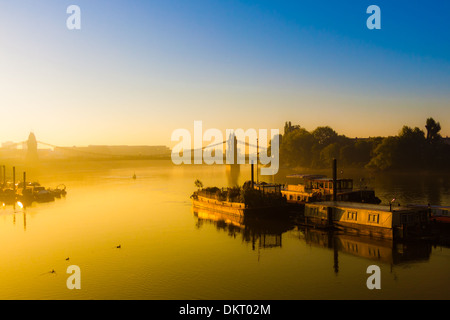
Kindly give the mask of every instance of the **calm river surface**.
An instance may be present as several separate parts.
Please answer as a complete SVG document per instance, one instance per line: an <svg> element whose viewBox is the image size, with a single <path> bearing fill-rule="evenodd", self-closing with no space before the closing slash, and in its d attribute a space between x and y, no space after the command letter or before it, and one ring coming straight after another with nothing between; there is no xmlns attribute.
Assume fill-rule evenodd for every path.
<svg viewBox="0 0 450 320"><path fill-rule="evenodd" d="M205 186L225 186L243 183L250 178L250 169L244 165L239 176L230 178L224 166L175 166L169 161L98 161L86 163L43 164L38 168L27 170L28 179L49 187L64 183L67 187L67 197L48 203L36 203L26 208L4 206L0 211L0 299L275 299L450 299L450 249L444 246L421 243L409 246L341 235L330 235L312 230L304 230L288 225L269 224L245 225L209 213L193 211L189 197L195 189L194 181L199 178ZM375 176L343 172L340 176L351 177L358 181L362 176L385 203L395 197L401 203L426 203L450 205L450 176L422 174ZM366 287L367 267L374 264L381 268L381 290L370 290ZM72 264L81 268L81 290L69 290L66 285L67 269ZM25 168L17 166L18 178ZM135 172L137 180L131 179ZM285 173L280 173L280 182Z"/></svg>

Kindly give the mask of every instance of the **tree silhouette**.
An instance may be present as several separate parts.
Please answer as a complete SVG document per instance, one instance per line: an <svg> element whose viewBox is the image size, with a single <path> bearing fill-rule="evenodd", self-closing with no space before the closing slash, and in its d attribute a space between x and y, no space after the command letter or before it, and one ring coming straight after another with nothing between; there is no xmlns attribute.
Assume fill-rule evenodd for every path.
<svg viewBox="0 0 450 320"><path fill-rule="evenodd" d="M200 189L203 188L203 183L198 179L196 179L194 183L196 187Z"/></svg>
<svg viewBox="0 0 450 320"><path fill-rule="evenodd" d="M290 121L285 123L285 131L280 142L280 164L287 167L308 168L324 168L329 167L330 161L335 158L343 165L348 166L363 167L378 170L408 170L449 169L450 157L450 145L445 143L440 134L441 125L432 118L427 118L426 123L426 132L416 127L411 127L404 125L396 136L384 137L374 137L354 139L340 135L331 128L327 126L318 127L311 132L297 125L293 125Z"/></svg>
<svg viewBox="0 0 450 320"><path fill-rule="evenodd" d="M440 123L435 121L433 118L428 118L426 121L426 123L425 127L427 131L426 140L430 143L439 140L441 137L439 133L439 132L441 129Z"/></svg>
<svg viewBox="0 0 450 320"><path fill-rule="evenodd" d="M295 125L293 126L291 122L292 121L287 121L289 122L285 122L284 130L284 134L287 134L297 129L300 129L301 128L300 125Z"/></svg>
<svg viewBox="0 0 450 320"><path fill-rule="evenodd" d="M329 126L326 126L322 127L317 127L312 133L318 144L323 145L328 145L336 141L336 139L338 136L336 132L331 128Z"/></svg>

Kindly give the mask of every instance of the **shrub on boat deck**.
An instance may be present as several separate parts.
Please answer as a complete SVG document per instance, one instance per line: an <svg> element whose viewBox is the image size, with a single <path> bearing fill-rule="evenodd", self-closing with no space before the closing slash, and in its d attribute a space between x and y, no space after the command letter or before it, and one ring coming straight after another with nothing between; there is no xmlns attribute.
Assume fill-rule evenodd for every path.
<svg viewBox="0 0 450 320"><path fill-rule="evenodd" d="M246 181L242 187L237 186L225 189L221 189L217 187L207 187L200 190L193 195L195 198L198 195L202 195L208 197L213 198L220 201L224 201L244 203L249 207L256 207L270 205L281 205L285 203L285 198L278 193L272 193L268 192L264 193L263 191L252 188L251 181Z"/></svg>

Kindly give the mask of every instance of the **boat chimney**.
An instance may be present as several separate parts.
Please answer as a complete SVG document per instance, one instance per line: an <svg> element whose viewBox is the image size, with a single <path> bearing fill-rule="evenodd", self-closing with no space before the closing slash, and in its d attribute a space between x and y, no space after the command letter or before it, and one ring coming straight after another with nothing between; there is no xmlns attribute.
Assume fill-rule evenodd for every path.
<svg viewBox="0 0 450 320"><path fill-rule="evenodd" d="M252 160L251 167L251 186L253 190L254 187L254 165Z"/></svg>
<svg viewBox="0 0 450 320"><path fill-rule="evenodd" d="M337 199L337 160L335 159L333 159L333 201L336 201Z"/></svg>
<svg viewBox="0 0 450 320"><path fill-rule="evenodd" d="M16 190L15 185L15 167L13 167L13 190L15 191Z"/></svg>

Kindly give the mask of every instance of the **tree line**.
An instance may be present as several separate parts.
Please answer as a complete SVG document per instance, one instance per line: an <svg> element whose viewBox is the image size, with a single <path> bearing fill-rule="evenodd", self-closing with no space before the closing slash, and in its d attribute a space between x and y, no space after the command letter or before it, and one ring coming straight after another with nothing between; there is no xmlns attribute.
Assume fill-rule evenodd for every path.
<svg viewBox="0 0 450 320"><path fill-rule="evenodd" d="M287 167L326 168L331 165L333 159L337 159L342 166L351 167L360 167L378 170L415 169L441 169L448 168L450 163L450 146L440 134L441 128L440 123L429 117L424 125L425 131L417 127L413 128L405 125L396 136L360 138L351 138L339 134L328 126L321 126L310 132L299 125L294 125L289 121L285 123L283 133L280 137L280 165Z"/></svg>

